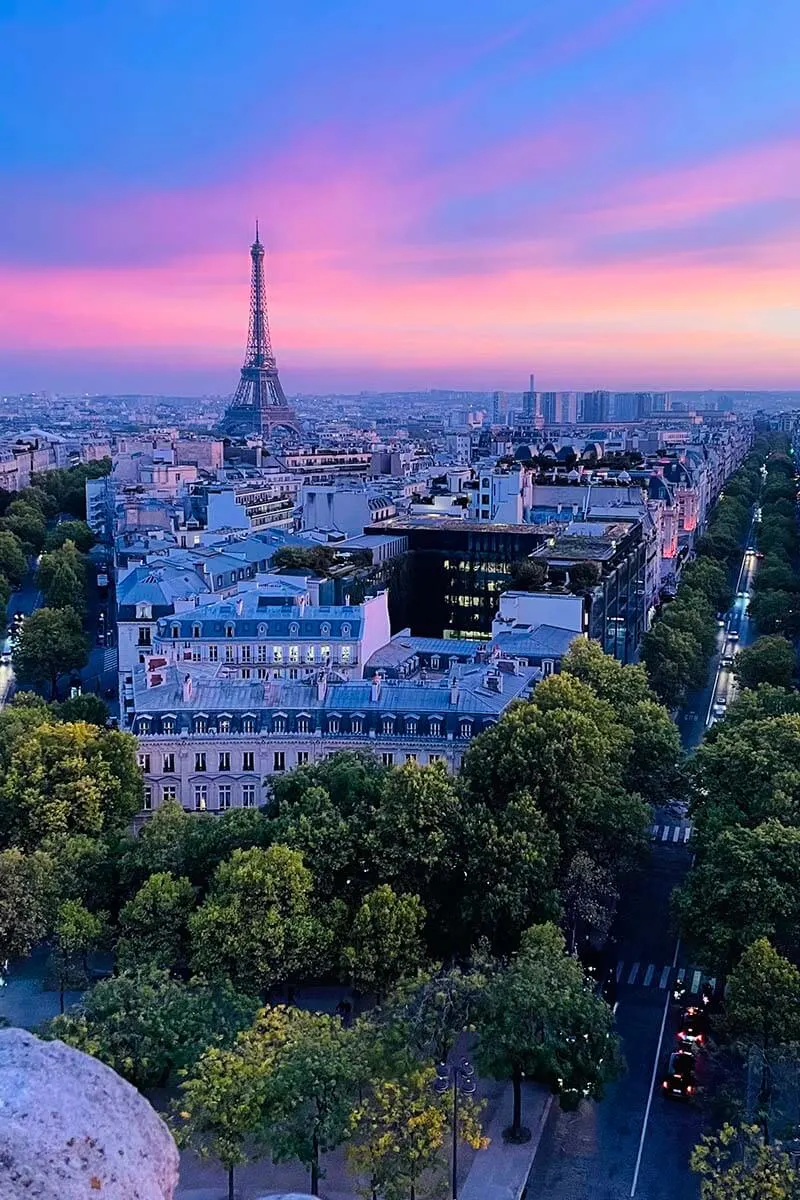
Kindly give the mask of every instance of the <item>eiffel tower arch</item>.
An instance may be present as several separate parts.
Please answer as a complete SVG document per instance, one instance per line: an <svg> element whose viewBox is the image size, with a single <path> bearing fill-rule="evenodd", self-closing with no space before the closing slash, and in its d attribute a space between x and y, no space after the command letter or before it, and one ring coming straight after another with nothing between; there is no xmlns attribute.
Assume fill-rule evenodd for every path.
<svg viewBox="0 0 800 1200"><path fill-rule="evenodd" d="M288 403L281 384L271 342L268 321L264 264L265 253L256 222L256 238L250 249L251 263L251 284L249 324L247 346L238 386L219 426L219 431L229 436L240 437L256 434L268 436L281 427L300 435L300 430L296 414Z"/></svg>

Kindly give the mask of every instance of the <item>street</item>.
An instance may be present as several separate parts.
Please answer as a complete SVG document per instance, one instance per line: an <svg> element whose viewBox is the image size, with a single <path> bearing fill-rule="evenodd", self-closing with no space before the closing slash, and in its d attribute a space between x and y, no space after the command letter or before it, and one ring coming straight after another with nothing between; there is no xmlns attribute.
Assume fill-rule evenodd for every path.
<svg viewBox="0 0 800 1200"><path fill-rule="evenodd" d="M689 1155L705 1129L702 1105L665 1100L659 1093L659 1080L673 1045L680 1010L671 1000L671 984L679 977L695 992L708 978L681 954L670 918L670 895L688 871L692 857L688 821L681 805L655 811L650 863L646 870L633 877L621 901L618 928L617 966L618 992L617 1024L627 1064L627 1074L610 1086L602 1103L584 1103L577 1113L565 1113L553 1105L528 1184L527 1200L696 1200L700 1186L688 1167ZM719 630L717 649L710 665L707 686L689 697L678 722L685 748L698 745L719 701L731 702L735 695L735 679L723 660L751 643L756 634L748 613L748 598L757 566L754 519L750 529L737 578L735 598ZM698 1064L698 1083L703 1090L702 1060Z"/></svg>

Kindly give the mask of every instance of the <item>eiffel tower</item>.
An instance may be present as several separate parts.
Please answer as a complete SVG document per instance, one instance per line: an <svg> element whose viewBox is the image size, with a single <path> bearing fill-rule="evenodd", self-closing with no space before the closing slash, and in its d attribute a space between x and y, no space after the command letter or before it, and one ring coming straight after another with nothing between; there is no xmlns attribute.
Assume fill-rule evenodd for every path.
<svg viewBox="0 0 800 1200"><path fill-rule="evenodd" d="M256 221L256 235L250 251L252 265L249 327L247 346L239 383L231 402L220 424L220 433L241 437L256 434L269 435L280 427L300 434L296 413L288 404L279 378L276 360L272 348L268 323L264 266L265 249L259 238L258 224Z"/></svg>

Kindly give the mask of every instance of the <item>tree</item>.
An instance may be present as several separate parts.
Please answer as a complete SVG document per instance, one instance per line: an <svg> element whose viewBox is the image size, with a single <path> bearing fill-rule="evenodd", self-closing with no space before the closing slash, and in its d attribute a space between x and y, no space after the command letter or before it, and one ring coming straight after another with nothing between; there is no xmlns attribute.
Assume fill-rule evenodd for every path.
<svg viewBox="0 0 800 1200"><path fill-rule="evenodd" d="M763 682L789 689L792 683L796 660L795 650L791 642L780 636L766 636L758 638L753 645L740 651L735 657L734 672L743 688L754 688Z"/></svg>
<svg viewBox="0 0 800 1200"><path fill-rule="evenodd" d="M69 565L62 563L56 568L46 589L42 589L47 606L52 609L66 609L77 613L82 619L85 615L87 605L85 580L78 576Z"/></svg>
<svg viewBox="0 0 800 1200"><path fill-rule="evenodd" d="M789 1156L776 1147L766 1144L757 1126L743 1126L737 1129L726 1123L718 1135L705 1136L691 1154L691 1169L701 1178L701 1200L800 1200L800 1178Z"/></svg>
<svg viewBox="0 0 800 1200"><path fill-rule="evenodd" d="M524 935L520 952L512 958L507 968L489 980L484 1008L479 1020L478 1060L482 1070L496 1078L512 1078L514 1099L512 1123L505 1135L509 1141L527 1140L531 1134L521 1126L521 1081L524 1076L548 1085L560 1096L563 1107L576 1107L583 1096L601 1097L604 1083L619 1070L619 1050L612 1032L612 1009L589 987L579 961L567 954L563 935L553 924L534 926Z"/></svg>
<svg viewBox="0 0 800 1200"><path fill-rule="evenodd" d="M170 977L169 972L152 969L123 973L95 985L84 998L81 1010L54 1018L45 1028L46 1036L59 1039L100 1059L140 1089L165 1085L182 1070L191 1067L209 1046L231 1046L237 1033L251 1023L257 1008L256 1000L236 992L227 982L212 986L195 980L184 984Z"/></svg>
<svg viewBox="0 0 800 1200"><path fill-rule="evenodd" d="M397 896L388 884L383 884L366 896L356 913L349 934L349 942L342 952L342 963L352 986L362 992L376 995L379 1001L398 980L419 966L424 956L421 932L425 917L425 910L417 896L405 893Z"/></svg>
<svg viewBox="0 0 800 1200"><path fill-rule="evenodd" d="M241 989L263 995L276 984L303 974L311 974L320 963L326 938L313 902L312 878L299 853L277 845L266 849L235 850L231 858L218 866L209 896L190 918L193 969L211 977L228 977Z"/></svg>
<svg viewBox="0 0 800 1200"><path fill-rule="evenodd" d="M423 1175L436 1176L443 1168L441 1152L449 1122L448 1106L444 1097L437 1096L434 1090L435 1070L430 1067L414 1069L397 1079L385 1079L374 1084L366 1100L353 1110L350 1120L350 1133L353 1139L346 1147L347 1161L353 1169L367 1178L367 1187L360 1193L368 1200L404 1200L415 1195L417 1184ZM482 1134L476 1108L465 1098L460 1105L458 1137L478 1150L489 1144Z"/></svg>
<svg viewBox="0 0 800 1200"><path fill-rule="evenodd" d="M345 1029L338 1018L293 1008L276 1007L262 1010L253 1029L240 1038L238 1045L246 1050L251 1038L258 1041L265 1059L265 1098L263 1136L275 1162L297 1159L310 1171L310 1193L317 1197L320 1176L320 1155L334 1149L348 1137L352 1109L360 1088L366 1081L368 1069L358 1026Z"/></svg>
<svg viewBox="0 0 800 1200"><path fill-rule="evenodd" d="M0 536L0 573L9 583L14 590L19 588L28 570L28 562L20 541L15 535L7 531L1 531Z"/></svg>
<svg viewBox="0 0 800 1200"><path fill-rule="evenodd" d="M720 723L714 738L706 740L697 750L692 766L693 790L691 807L702 846L711 841L722 831L736 825L752 828L773 817L788 825L800 825L800 715L790 714L760 717L756 706L749 704L750 697L758 697L764 703L774 704L776 690L763 684L757 691L745 693L732 708L730 717ZM748 714L738 710L749 706L755 716L746 720Z"/></svg>
<svg viewBox="0 0 800 1200"><path fill-rule="evenodd" d="M510 568L511 587L515 590L530 592L541 590L547 578L547 562L525 559L513 563Z"/></svg>
<svg viewBox="0 0 800 1200"><path fill-rule="evenodd" d="M53 861L46 854L39 852L26 855L16 848L0 851L0 961L24 957L46 934L52 922L55 900Z"/></svg>
<svg viewBox="0 0 800 1200"><path fill-rule="evenodd" d="M694 592L701 593L710 604L715 612L725 612L730 605L732 598L732 591L726 570L721 564L708 557L697 557L684 568L681 578L681 595Z"/></svg>
<svg viewBox="0 0 800 1200"><path fill-rule="evenodd" d="M800 628L800 597L794 592L771 590L762 590L755 595L749 605L749 615L755 622L761 634L770 635L796 636Z"/></svg>
<svg viewBox="0 0 800 1200"><path fill-rule="evenodd" d="M2 529L14 535L31 553L39 553L43 546L46 533L46 525L45 520L40 510L20 500L15 500L8 507L2 521Z"/></svg>
<svg viewBox="0 0 800 1200"><path fill-rule="evenodd" d="M54 714L61 721L69 723L85 722L105 729L109 716L109 708L100 696L90 692L85 692L56 703L53 707Z"/></svg>
<svg viewBox="0 0 800 1200"><path fill-rule="evenodd" d="M172 1127L178 1144L192 1149L203 1158L213 1157L219 1160L228 1173L228 1200L234 1200L235 1168L248 1160L248 1145L261 1127L263 1112L263 1074L257 1061L235 1050L212 1047L203 1053L198 1062L184 1072L185 1078L181 1085L181 1096L175 1105L175 1115L179 1118Z"/></svg>
<svg viewBox="0 0 800 1200"><path fill-rule="evenodd" d="M189 957L189 919L196 902L195 891L189 880L183 877L177 879L167 872L151 875L130 901L122 908L119 918L120 937L117 949L117 959L120 970L150 966L175 971L185 968Z"/></svg>
<svg viewBox="0 0 800 1200"><path fill-rule="evenodd" d="M86 554L95 543L95 537L90 527L82 520L72 520L61 522L47 534L45 545L47 551L58 549L64 545L66 541L71 541L82 554Z"/></svg>
<svg viewBox="0 0 800 1200"><path fill-rule="evenodd" d="M674 797L681 787L679 767L681 748L679 731L665 708L658 703L649 682L645 668L640 665L624 665L603 651L595 642L582 638L573 642L568 653L562 661L562 671L571 674L590 686L599 698L611 704L618 721L626 725L633 735L631 750L624 783L630 791L639 792L651 801Z"/></svg>
<svg viewBox="0 0 800 1200"><path fill-rule="evenodd" d="M590 940L592 936L600 935L604 939L609 932L615 916L619 894L608 871L594 862L586 852L580 852L572 858L562 888L568 943L571 952L575 952L581 939Z"/></svg>
<svg viewBox="0 0 800 1200"><path fill-rule="evenodd" d="M136 766L136 742L132 735L77 723L73 724L40 724L13 742L0 785L0 803L9 837L24 848L34 848L44 841L56 841L75 834L98 835L101 831L124 828L140 808L141 775Z"/></svg>
<svg viewBox="0 0 800 1200"><path fill-rule="evenodd" d="M599 577L599 564L589 561L580 561L570 565L568 570L569 580L569 587L572 592L579 594L587 592L597 584Z"/></svg>
<svg viewBox="0 0 800 1200"><path fill-rule="evenodd" d="M673 895L673 902L684 940L704 965L717 971L729 971L746 947L764 936L781 952L793 956L800 948L800 896L796 884L800 867L800 828L788 828L771 818L751 830L736 825L719 834Z"/></svg>
<svg viewBox="0 0 800 1200"><path fill-rule="evenodd" d="M412 1061L419 1059L438 1062L447 1060L460 1033L475 1032L489 977L496 968L494 961L478 959L467 966L438 967L431 974L420 970L415 977L403 979L385 1007L385 1021L388 1027L399 1030L398 1043L402 1050L411 1052Z"/></svg>
<svg viewBox="0 0 800 1200"><path fill-rule="evenodd" d="M424 767L408 763L388 774L381 803L372 816L369 829L364 835L367 862L372 864L374 877L404 891L418 894L428 914L429 927L441 925L444 910L452 905L453 873L452 865L463 833L464 805L457 784L440 763Z"/></svg>
<svg viewBox="0 0 800 1200"><path fill-rule="evenodd" d="M79 900L68 899L59 904L54 925L54 942L52 958L59 986L60 1013L64 1014L64 997L65 989L75 976L76 966L80 967L80 981L84 986L88 975L87 957L90 951L97 947L103 937L106 926L106 914L89 912Z"/></svg>
<svg viewBox="0 0 800 1200"><path fill-rule="evenodd" d="M692 634L657 620L642 639L641 658L647 670L651 685L658 696L668 707L673 708L681 703L688 689L701 684L706 664L701 645Z"/></svg>
<svg viewBox="0 0 800 1200"><path fill-rule="evenodd" d="M60 675L83 667L88 659L88 641L83 633L78 615L69 609L53 609L44 607L31 614L25 622L17 639L13 652L14 671L25 682L49 682L51 698L57 698L57 682Z"/></svg>
<svg viewBox="0 0 800 1200"><path fill-rule="evenodd" d="M800 1012L797 1007L800 994L800 970L777 952L766 938L761 938L746 948L729 978L726 993L724 1027L729 1037L749 1045L755 1044L766 1050L780 1044L800 1042Z"/></svg>

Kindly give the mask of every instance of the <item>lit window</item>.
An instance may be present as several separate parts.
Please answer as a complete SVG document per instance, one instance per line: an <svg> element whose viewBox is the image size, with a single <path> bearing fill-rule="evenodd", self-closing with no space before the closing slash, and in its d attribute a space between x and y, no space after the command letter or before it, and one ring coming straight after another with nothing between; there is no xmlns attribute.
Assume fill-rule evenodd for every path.
<svg viewBox="0 0 800 1200"><path fill-rule="evenodd" d="M300 653L298 645L289 645L289 662L297 664L300 660Z"/></svg>
<svg viewBox="0 0 800 1200"><path fill-rule="evenodd" d="M330 658L330 645L322 645L320 648L320 657L321 661L325 663L329 662Z"/></svg>
<svg viewBox="0 0 800 1200"><path fill-rule="evenodd" d="M307 647L306 654L306 663L315 663L315 647L311 645Z"/></svg>
<svg viewBox="0 0 800 1200"><path fill-rule="evenodd" d="M226 734L230 732L230 719L226 717L221 717L218 722L218 730L220 734Z"/></svg>
<svg viewBox="0 0 800 1200"><path fill-rule="evenodd" d="M201 784L194 787L194 806L196 811L205 811L207 807L208 790L206 784Z"/></svg>
<svg viewBox="0 0 800 1200"><path fill-rule="evenodd" d="M350 663L351 659L351 647L347 645L341 647L340 656L341 654L341 661L344 665Z"/></svg>
<svg viewBox="0 0 800 1200"><path fill-rule="evenodd" d="M282 663L283 659L283 646L273 646L272 651L273 663Z"/></svg>

